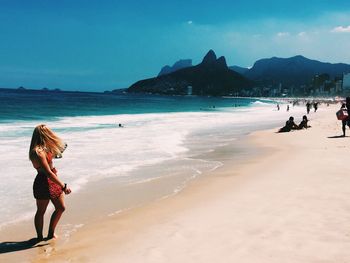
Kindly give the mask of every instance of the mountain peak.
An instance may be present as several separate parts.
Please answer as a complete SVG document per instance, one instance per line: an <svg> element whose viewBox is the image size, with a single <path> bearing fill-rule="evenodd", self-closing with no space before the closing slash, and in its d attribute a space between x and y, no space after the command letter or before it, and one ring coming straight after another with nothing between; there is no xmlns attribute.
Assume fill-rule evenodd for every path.
<svg viewBox="0 0 350 263"><path fill-rule="evenodd" d="M307 58L301 55L297 55L293 57L296 58L300 58L304 59Z"/></svg>
<svg viewBox="0 0 350 263"><path fill-rule="evenodd" d="M205 64L212 63L216 61L217 59L217 57L214 51L211 49L205 56L203 59L202 63Z"/></svg>
<svg viewBox="0 0 350 263"><path fill-rule="evenodd" d="M226 60L224 56L222 56L218 58L216 62L217 62L217 65L223 68L227 68L227 65Z"/></svg>

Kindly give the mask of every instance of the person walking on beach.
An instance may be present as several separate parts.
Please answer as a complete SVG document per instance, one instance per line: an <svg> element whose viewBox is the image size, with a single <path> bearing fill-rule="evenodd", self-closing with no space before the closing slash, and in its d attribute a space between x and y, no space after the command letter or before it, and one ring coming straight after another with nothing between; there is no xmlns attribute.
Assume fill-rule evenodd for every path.
<svg viewBox="0 0 350 263"><path fill-rule="evenodd" d="M343 137L345 137L346 126L347 124L350 129L350 120L349 115L347 118L343 119L342 120L342 125ZM346 103L343 103L341 107L341 110L346 110L347 112L347 114L349 114L350 106L350 97L346 97Z"/></svg>
<svg viewBox="0 0 350 263"><path fill-rule="evenodd" d="M43 233L44 215L50 200L54 204L55 209L51 217L47 238L51 239L56 237L55 233L55 229L60 219L62 214L65 210L64 194L71 194L71 189L57 177L57 170L54 168L52 160L55 157L60 158L67 145L63 143L61 139L49 128L45 125L41 124L34 129L29 150L29 158L37 172L37 173L33 186L33 193L36 200L37 209L34 220L35 227L37 234L37 240L39 241L43 240Z"/></svg>
<svg viewBox="0 0 350 263"><path fill-rule="evenodd" d="M307 102L306 105L307 110L307 114L309 114L311 106L310 102Z"/></svg>

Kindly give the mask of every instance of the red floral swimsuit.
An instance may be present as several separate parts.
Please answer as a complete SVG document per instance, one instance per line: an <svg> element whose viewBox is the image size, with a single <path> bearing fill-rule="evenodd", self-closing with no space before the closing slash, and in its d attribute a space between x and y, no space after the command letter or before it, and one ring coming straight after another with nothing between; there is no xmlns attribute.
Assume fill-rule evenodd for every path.
<svg viewBox="0 0 350 263"><path fill-rule="evenodd" d="M52 199L58 199L63 192L62 188L57 184L52 181L45 173L44 171L40 170L38 170L40 167L35 167L38 171L38 173L34 181L33 188L33 192L35 199L45 199L43 200ZM49 164L52 164L52 155L51 153L47 153L47 160ZM57 170L53 167L51 171L57 175Z"/></svg>

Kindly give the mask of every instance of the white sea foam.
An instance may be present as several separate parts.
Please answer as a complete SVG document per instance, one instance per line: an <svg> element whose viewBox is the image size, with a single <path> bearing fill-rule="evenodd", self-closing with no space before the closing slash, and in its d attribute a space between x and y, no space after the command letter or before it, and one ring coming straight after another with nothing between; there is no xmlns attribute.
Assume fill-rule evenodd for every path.
<svg viewBox="0 0 350 263"><path fill-rule="evenodd" d="M264 102L259 100L255 101L252 103L252 105L257 106L264 106L271 107L271 103Z"/></svg>
<svg viewBox="0 0 350 263"><path fill-rule="evenodd" d="M254 107L231 108L208 112L167 113L151 114L135 114L77 117L67 117L45 123L55 131L69 144L63 158L54 161L58 171L58 175L74 189L75 193L88 182L99 180L109 177L125 178L129 182L132 171L145 167L151 167L159 163L170 160L184 160L194 153L199 154L211 151L215 148L232 142L239 134L243 134L252 130L282 124L293 114L296 120L303 115L304 109L297 107L291 108L290 112L281 111L276 113L274 105L262 106L255 103ZM0 124L0 165L1 169L0 178L0 228L10 222L35 211L35 203L32 196L32 185L36 172L28 159L28 150L33 129L39 123L22 121L12 123ZM206 166L200 165L193 167L193 174L200 174L201 169L214 170L219 163L210 163ZM147 181L152 175L141 179ZM119 123L124 124L123 128L118 127Z"/></svg>

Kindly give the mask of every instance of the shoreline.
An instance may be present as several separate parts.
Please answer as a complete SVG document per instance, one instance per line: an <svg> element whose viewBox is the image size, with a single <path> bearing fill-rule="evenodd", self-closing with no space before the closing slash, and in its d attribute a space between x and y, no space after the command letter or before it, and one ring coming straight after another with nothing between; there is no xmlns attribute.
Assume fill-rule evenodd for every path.
<svg viewBox="0 0 350 263"><path fill-rule="evenodd" d="M120 262L127 262L128 251L131 243L136 242L143 248L147 240L145 232L153 236L159 232L153 230L160 227L165 228L165 233L171 232L169 228L169 222L178 218L186 219L190 213L189 218L193 217L192 210L200 210L204 206L213 207L213 200L217 201L233 192L235 196L241 193L243 188L262 180L267 175L258 176L254 167L258 161L270 164L280 158L279 151L286 151L277 147L276 143L272 146L261 140L262 136L264 141L266 136L271 136L276 129L256 132L245 139L254 144L253 149L261 149L251 161L247 155L246 160L242 160L237 164L227 152L231 149L229 145L226 149L221 149L213 155L217 158L227 158L225 165L215 170L211 175L202 177L194 181L179 194L170 198L156 201L141 207L125 211L117 215L114 215L99 222L92 222L88 225L80 227L77 232L73 233L70 240L65 243L57 241L44 248L34 262L44 262L48 259L54 262L61 262L70 260L74 262L99 260L108 263L108 258L116 255ZM306 131L299 131L287 134L283 137L290 137L296 135L301 138L299 134L310 132ZM88 246L90 254L89 258L84 258L83 253ZM151 263L155 258L151 255L148 259ZM91 239L90 235L104 243ZM160 241L163 236L157 236ZM143 256L144 262L149 262ZM214 217L209 213L209 218ZM150 239L157 243L156 239ZM286 142L282 141L284 147ZM215 203L214 208L219 205ZM218 216L223 217L219 212ZM180 262L175 260L173 262Z"/></svg>
<svg viewBox="0 0 350 263"><path fill-rule="evenodd" d="M86 224L88 225L121 213L136 209L164 199L172 198L185 189L194 180L199 180L220 167L223 163L210 157L211 153L204 153L192 149L190 155L184 159L191 159L192 161L214 163L218 163L213 168L195 176L181 175L181 177L170 176L166 176L147 178L143 181L138 181L127 183L121 183L122 178L107 178L95 182L87 183L86 187L80 189L77 196L66 196L67 211L63 216L58 227L58 231L60 239L54 241L54 246L59 246L68 241L65 236L75 232ZM27 219L12 223L5 227L1 231L2 236L9 237L5 240L1 240L2 245L7 242L19 245L19 250L21 250L22 242L26 248L26 241L34 237L35 231L32 221L35 212L33 209L33 216ZM217 147L228 147L230 150L235 149L235 159L239 158L242 153L247 151L246 146L233 140L234 147L229 145ZM91 200L95 198L91 204L99 205L100 216L96 216L94 207L85 205L78 211L74 211L73 207L78 208L81 204L82 200ZM121 196L123 199L119 206L114 204L115 210L111 211L111 202L104 202L106 198L119 199ZM44 237L53 207L51 202L45 215ZM157 164L158 170L168 166L166 161L165 163ZM24 260L32 253L24 253L24 255L19 257L20 260ZM128 196L128 192L138 195L135 197ZM184 163L183 159L179 159L179 164ZM136 173L144 172L145 167ZM146 200L142 203L138 203L142 199ZM179 186L174 191L175 185ZM88 190L93 186L93 191ZM240 135L240 137L246 137L246 135ZM3 251L0 248L0 256ZM75 219L79 213L78 220ZM153 195L154 191L159 191ZM82 220L85 224L80 224ZM161 193L158 189L162 189ZM7 260L11 260L10 256ZM16 257L15 261L19 260ZM46 245L50 243L43 243Z"/></svg>
<svg viewBox="0 0 350 263"><path fill-rule="evenodd" d="M67 152L67 158L60 160L55 164L62 178L68 182L73 189L78 188L79 193L87 198L91 198L91 194L85 192L91 191L99 195L103 186L113 184L118 190L120 188L119 184L133 184L135 180L140 181L151 181L155 179L163 177L181 177L176 184L181 188L182 183L190 178L201 176L202 171L214 169L223 164L214 160L210 162L210 151L221 146L223 144L234 142L233 151L236 143L244 136L253 130L262 129L266 127L272 127L278 123L283 123L287 113L281 112L278 113L265 106L261 108L257 107L252 109L240 109L239 111L215 113L219 118L222 113L225 117L224 121L218 123L215 121L212 126L201 123L202 126L186 136L182 144L176 145L183 152L172 158L163 160L151 165L144 164L129 172L128 176L119 176L118 165L122 162L118 160L118 151L115 151L115 158L109 158L109 161L114 161L113 166L102 166L102 174L97 174L96 181L91 175L95 170L90 171L88 168L93 168L88 160L92 157L89 155L77 155L81 146L81 142L76 142L74 136L70 135L71 147L76 147L75 151L71 151ZM6 221L2 222L4 226L0 228L0 233L9 226L16 225L21 225L16 222L28 222L32 218L32 213L35 209L34 202L28 202L30 209L23 210L27 213L23 217L19 215L14 222ZM22 186L22 191L18 197L32 198L31 190L32 178L29 176L24 179L29 182ZM31 167L28 163L24 163L21 159L21 172L17 175L32 173ZM185 112L178 117L171 116L174 121L183 120L187 113ZM69 195L67 200L71 200L76 198L74 193L78 193L73 191L73 195ZM174 143L170 143L164 146L166 152ZM90 174L88 178L91 182L85 181L85 173ZM103 150L100 145L107 142L103 141L98 146L98 150ZM106 145L111 145L114 140L108 140ZM161 145L164 138L172 138L164 136L159 141ZM117 176L109 175L113 169ZM120 131L125 132L130 130L118 130L117 136L119 136ZM21 207L26 208L19 202L18 212ZM293 109L297 115L300 109ZM70 165L76 162L79 162L77 166ZM249 120L252 116L257 122ZM172 194L171 190L163 195ZM84 204L76 206L85 208ZM134 132L135 126L129 131ZM196 115L199 113L190 113L190 115ZM106 116L110 119L117 117ZM109 121L103 119L103 123ZM268 119L270 115L273 119ZM127 138L126 143L131 138ZM120 167L122 172L124 167ZM77 173L77 178L73 175ZM114 210L119 210L119 206ZM142 157L138 154L137 158ZM99 190L94 191L95 187ZM167 122L171 124L172 120ZM171 153L174 150L169 149ZM81 221L76 223L80 225ZM184 152L181 148L186 149ZM166 118L166 114L162 117ZM227 126L219 126L225 124ZM157 141L153 140L153 144Z"/></svg>

